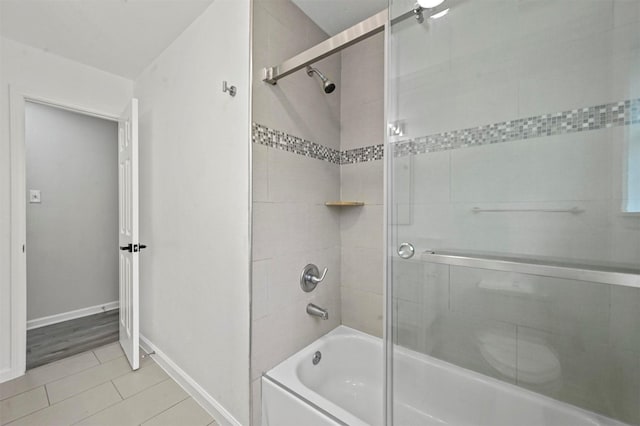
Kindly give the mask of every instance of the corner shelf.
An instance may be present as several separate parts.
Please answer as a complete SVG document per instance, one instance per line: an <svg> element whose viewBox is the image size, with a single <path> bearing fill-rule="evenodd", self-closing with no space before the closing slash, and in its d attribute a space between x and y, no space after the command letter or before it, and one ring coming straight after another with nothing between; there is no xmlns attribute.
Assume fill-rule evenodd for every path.
<svg viewBox="0 0 640 426"><path fill-rule="evenodd" d="M334 207L347 207L364 206L365 203L360 201L331 201L325 203L325 206Z"/></svg>

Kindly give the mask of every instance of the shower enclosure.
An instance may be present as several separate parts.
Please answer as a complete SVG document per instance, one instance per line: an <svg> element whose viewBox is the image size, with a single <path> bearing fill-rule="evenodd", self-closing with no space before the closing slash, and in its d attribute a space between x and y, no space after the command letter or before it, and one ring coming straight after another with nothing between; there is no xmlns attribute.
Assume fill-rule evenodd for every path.
<svg viewBox="0 0 640 426"><path fill-rule="evenodd" d="M480 382L514 393L577 408L628 424L640 425L640 0L447 0L431 9L416 10L413 0L390 0L387 51L387 106L388 140L385 152L387 172L386 424L505 424L500 413L518 408L498 393L490 393L467 401L466 388ZM453 388L422 364L405 362L407 352L471 374ZM520 425L559 424L543 409L533 418L522 412ZM411 407L401 395L408 382L422 386ZM468 417L450 417L454 411Z"/></svg>

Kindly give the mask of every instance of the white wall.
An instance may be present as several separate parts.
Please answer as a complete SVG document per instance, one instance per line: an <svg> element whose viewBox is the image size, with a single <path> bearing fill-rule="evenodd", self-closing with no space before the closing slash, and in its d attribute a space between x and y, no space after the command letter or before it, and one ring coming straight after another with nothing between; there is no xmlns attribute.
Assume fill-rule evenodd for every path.
<svg viewBox="0 0 640 426"><path fill-rule="evenodd" d="M141 241L150 247L141 256L141 333L177 364L242 424L249 424L249 178L250 174L249 93L249 18L249 1L217 0L171 45L142 73L135 83L135 95L140 101L140 207ZM238 94L233 98L221 91L223 79L237 86Z"/></svg>
<svg viewBox="0 0 640 426"><path fill-rule="evenodd" d="M27 258L27 320L34 319L107 303L118 300L117 208L118 204L117 147L118 127L116 122L33 103L26 103L25 129L27 201L30 188L41 191L41 203L26 203Z"/></svg>
<svg viewBox="0 0 640 426"><path fill-rule="evenodd" d="M132 94L132 82L123 78L50 54L4 38L0 38L0 378L11 368L10 320L11 316L10 249L10 213L11 209L10 196L9 85L24 87L31 92L80 106L84 105L96 110L117 114L123 109Z"/></svg>

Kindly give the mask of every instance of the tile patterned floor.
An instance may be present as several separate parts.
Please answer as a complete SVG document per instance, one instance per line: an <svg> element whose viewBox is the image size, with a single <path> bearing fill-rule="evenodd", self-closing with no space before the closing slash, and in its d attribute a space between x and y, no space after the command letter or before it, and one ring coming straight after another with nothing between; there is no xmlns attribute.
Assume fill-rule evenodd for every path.
<svg viewBox="0 0 640 426"><path fill-rule="evenodd" d="M133 373L118 343L114 343L30 370L22 377L0 384L0 425L50 425L54 426L69 425L93 425L116 426L136 425L153 426L203 426L216 424L208 413L203 409L149 357L141 358L141 368Z"/></svg>

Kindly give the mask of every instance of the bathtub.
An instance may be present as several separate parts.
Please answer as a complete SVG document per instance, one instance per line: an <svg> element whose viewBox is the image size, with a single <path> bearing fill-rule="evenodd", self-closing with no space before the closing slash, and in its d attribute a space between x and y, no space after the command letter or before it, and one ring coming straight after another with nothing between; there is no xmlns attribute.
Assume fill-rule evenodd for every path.
<svg viewBox="0 0 640 426"><path fill-rule="evenodd" d="M262 426L327 426L348 425L352 426L383 425L383 347L382 340L344 326L340 326L262 375ZM624 424L439 360L404 348L398 348L394 354L394 425L401 426L433 425L550 426L624 426ZM321 353L320 361L316 365L312 362L317 351Z"/></svg>

